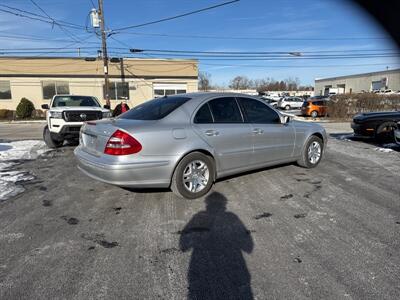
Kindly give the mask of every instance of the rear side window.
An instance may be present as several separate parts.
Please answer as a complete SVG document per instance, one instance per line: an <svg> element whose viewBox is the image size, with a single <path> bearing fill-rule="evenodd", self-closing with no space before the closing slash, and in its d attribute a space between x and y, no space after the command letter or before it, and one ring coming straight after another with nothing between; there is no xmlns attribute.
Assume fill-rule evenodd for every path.
<svg viewBox="0 0 400 300"><path fill-rule="evenodd" d="M215 123L244 123L238 106L235 98L231 97L224 97L222 98L218 98L210 101L209 104Z"/></svg>
<svg viewBox="0 0 400 300"><path fill-rule="evenodd" d="M121 119L146 120L159 120L165 117L186 102L192 98L186 97L179 97L173 96L171 97L164 97L151 100L140 105L135 107L127 112L117 117Z"/></svg>
<svg viewBox="0 0 400 300"><path fill-rule="evenodd" d="M198 110L194 119L194 123L200 124L213 123L213 119L212 116L208 103L206 103Z"/></svg>
<svg viewBox="0 0 400 300"><path fill-rule="evenodd" d="M278 114L272 109L266 105L254 99L246 98L237 98L242 107L246 118L246 121L250 123L267 124L273 124L280 123L280 119Z"/></svg>

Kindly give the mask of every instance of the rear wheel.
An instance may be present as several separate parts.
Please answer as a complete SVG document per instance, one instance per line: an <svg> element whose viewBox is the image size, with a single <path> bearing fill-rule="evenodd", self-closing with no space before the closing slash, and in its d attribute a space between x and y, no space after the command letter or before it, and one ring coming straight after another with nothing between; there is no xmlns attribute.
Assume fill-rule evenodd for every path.
<svg viewBox="0 0 400 300"><path fill-rule="evenodd" d="M392 142L394 139L394 130L397 128L396 123L392 122L385 122L378 127L376 131L376 137L377 141L381 143L386 142Z"/></svg>
<svg viewBox="0 0 400 300"><path fill-rule="evenodd" d="M323 143L321 139L319 137L315 136L311 136L306 145L303 151L302 156L297 162L300 166L307 168L313 168L317 166L321 160L322 159L323 151Z"/></svg>
<svg viewBox="0 0 400 300"><path fill-rule="evenodd" d="M208 156L199 152L193 152L184 157L177 166L173 175L171 185L171 190L180 197L188 199L193 199L198 198L208 193L212 186L215 178L215 170L214 161Z"/></svg>
<svg viewBox="0 0 400 300"><path fill-rule="evenodd" d="M285 110L290 110L291 106L290 108L290 105L286 105L285 108Z"/></svg>
<svg viewBox="0 0 400 300"><path fill-rule="evenodd" d="M63 140L57 139L54 137L48 128L47 124L44 128L43 133L43 138L46 144L49 148L57 148L62 146L63 144Z"/></svg>
<svg viewBox="0 0 400 300"><path fill-rule="evenodd" d="M318 112L316 111L312 111L310 115L312 118L317 118L318 116Z"/></svg>

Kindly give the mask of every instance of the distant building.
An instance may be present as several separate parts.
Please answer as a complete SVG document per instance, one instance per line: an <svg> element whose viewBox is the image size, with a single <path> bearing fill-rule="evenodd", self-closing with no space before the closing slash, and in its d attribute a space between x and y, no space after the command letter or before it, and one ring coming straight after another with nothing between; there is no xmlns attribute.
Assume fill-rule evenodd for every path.
<svg viewBox="0 0 400 300"><path fill-rule="evenodd" d="M46 104L56 94L71 94L96 96L105 105L104 96L103 61L99 59L86 60L82 58L36 57L0 57L0 109L6 109L15 110L22 97L27 98L33 102L36 108L40 108L42 104ZM111 60L109 65L111 107L113 108L123 99L127 100L128 105L132 107L152 98L181 93L198 91L198 62L194 60L162 59L147 59L125 58Z"/></svg>
<svg viewBox="0 0 400 300"><path fill-rule="evenodd" d="M386 90L390 89L393 91L400 91L400 69L394 69L390 70L367 73L352 75L335 77L319 79L315 79L315 95L328 95L331 89L333 89L342 93L353 93L370 92L378 90Z"/></svg>

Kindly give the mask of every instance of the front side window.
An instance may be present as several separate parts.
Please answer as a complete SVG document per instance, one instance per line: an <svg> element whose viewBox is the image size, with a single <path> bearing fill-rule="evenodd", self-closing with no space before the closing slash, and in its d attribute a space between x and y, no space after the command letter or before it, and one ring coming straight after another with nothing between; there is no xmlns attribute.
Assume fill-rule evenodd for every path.
<svg viewBox="0 0 400 300"><path fill-rule="evenodd" d="M0 81L0 100L4 100L8 99L8 100L12 98L10 85L10 81Z"/></svg>
<svg viewBox="0 0 400 300"><path fill-rule="evenodd" d="M194 123L201 124L213 123L213 119L208 103L206 103L198 110L194 119Z"/></svg>
<svg viewBox="0 0 400 300"><path fill-rule="evenodd" d="M238 100L243 109L247 122L251 123L266 124L273 124L280 123L280 119L278 114L272 109L263 103L254 99L248 98L238 98Z"/></svg>
<svg viewBox="0 0 400 300"><path fill-rule="evenodd" d="M95 107L100 107L99 103L97 101L94 97L86 96L56 96L52 104L52 107L65 107L63 106L74 107L86 106Z"/></svg>
<svg viewBox="0 0 400 300"><path fill-rule="evenodd" d="M212 114L214 118L214 123L242 123L243 121L240 110L234 97L224 97L222 98L218 98L210 101L209 103Z"/></svg>
<svg viewBox="0 0 400 300"><path fill-rule="evenodd" d="M69 94L69 84L68 82L58 81L42 81L42 87L43 99L51 99L54 95L65 94Z"/></svg>
<svg viewBox="0 0 400 300"><path fill-rule="evenodd" d="M143 120L159 120L165 117L187 101L191 99L187 97L171 96L173 97L158 98L151 100L133 108L127 112L122 114L118 118L124 119Z"/></svg>

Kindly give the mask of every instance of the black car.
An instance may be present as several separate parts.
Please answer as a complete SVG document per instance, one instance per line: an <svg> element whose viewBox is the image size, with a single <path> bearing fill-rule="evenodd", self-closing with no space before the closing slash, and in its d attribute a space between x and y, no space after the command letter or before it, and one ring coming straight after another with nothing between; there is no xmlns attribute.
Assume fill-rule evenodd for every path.
<svg viewBox="0 0 400 300"><path fill-rule="evenodd" d="M392 141L394 138L394 131L397 127L396 123L400 121L400 111L393 112L374 112L358 114L354 116L351 126L354 131L355 136L375 138L379 141Z"/></svg>

